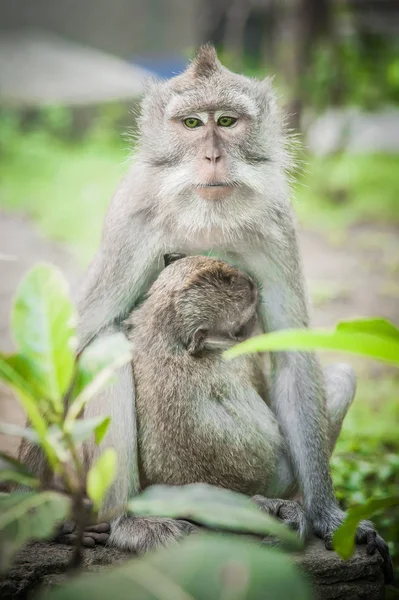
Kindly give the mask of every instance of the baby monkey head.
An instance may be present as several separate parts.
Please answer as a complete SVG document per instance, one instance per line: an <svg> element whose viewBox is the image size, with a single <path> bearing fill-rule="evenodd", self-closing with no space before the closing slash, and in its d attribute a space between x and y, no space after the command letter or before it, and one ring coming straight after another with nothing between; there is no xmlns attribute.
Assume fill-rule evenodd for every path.
<svg viewBox="0 0 399 600"><path fill-rule="evenodd" d="M149 87L143 101L140 122L139 150L144 163L158 169L157 176L160 182L159 198L165 202L165 198L212 204L230 197L254 192L261 193L274 177L273 172L282 168L286 161L286 139L282 132L281 120L269 77L261 81L231 72L219 62L215 49L210 44L201 47L185 72L167 81L155 81Z"/></svg>
<svg viewBox="0 0 399 600"><path fill-rule="evenodd" d="M190 354L197 355L207 351L223 350L249 337L252 333L256 322L258 291L255 283L248 275L223 261L207 257L195 256L181 258L176 254L172 262L161 274L151 290L151 295L169 296L173 315L168 324L177 340L182 343Z"/></svg>

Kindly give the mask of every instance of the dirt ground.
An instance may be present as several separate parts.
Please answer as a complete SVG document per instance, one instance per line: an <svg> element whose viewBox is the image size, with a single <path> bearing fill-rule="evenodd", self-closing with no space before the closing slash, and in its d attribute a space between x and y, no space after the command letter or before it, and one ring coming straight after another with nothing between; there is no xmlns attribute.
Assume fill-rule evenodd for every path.
<svg viewBox="0 0 399 600"><path fill-rule="evenodd" d="M399 324L399 229L368 225L360 225L333 237L304 229L299 232L306 278L313 301L312 321L315 326L333 326L339 319L380 315ZM51 262L61 268L75 291L80 273L70 252L57 244L44 239L28 219L0 212L0 350L10 352L13 348L9 330L9 317L12 298L18 283L26 271L39 261ZM10 393L0 383L0 420L21 425L24 421L23 413ZM0 449L15 453L19 442L18 438L6 438L0 435ZM377 376L381 367L373 367ZM8 260L1 260L5 254Z"/></svg>

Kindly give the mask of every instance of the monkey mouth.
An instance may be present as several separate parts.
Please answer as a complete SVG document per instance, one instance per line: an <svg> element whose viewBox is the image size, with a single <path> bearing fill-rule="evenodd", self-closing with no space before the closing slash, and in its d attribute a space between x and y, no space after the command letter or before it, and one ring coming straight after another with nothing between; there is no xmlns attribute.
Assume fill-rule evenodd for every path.
<svg viewBox="0 0 399 600"><path fill-rule="evenodd" d="M229 196L233 190L234 186L234 182L229 183L225 182L215 182L213 183L196 185L194 189L197 195L206 200L221 200Z"/></svg>

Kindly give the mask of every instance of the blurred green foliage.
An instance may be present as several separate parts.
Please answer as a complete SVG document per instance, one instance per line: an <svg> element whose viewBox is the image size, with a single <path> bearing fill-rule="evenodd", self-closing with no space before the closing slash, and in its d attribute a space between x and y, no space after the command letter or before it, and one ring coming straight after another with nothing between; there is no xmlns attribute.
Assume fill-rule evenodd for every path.
<svg viewBox="0 0 399 600"><path fill-rule="evenodd" d="M383 104L399 104L399 60L398 56L399 44L393 37L377 35L371 33L359 32L355 35L344 37L320 44L314 48L311 61L308 67L304 85L304 91L307 103L317 109L322 109L332 104L337 105L349 105L358 106L367 110L372 110Z"/></svg>
<svg viewBox="0 0 399 600"><path fill-rule="evenodd" d="M25 125L13 111L0 114L0 207L15 210L33 217L44 234L58 241L70 243L82 264L87 263L99 241L105 211L118 182L126 169L123 164L131 151L118 130L108 126L107 114L94 123L82 140L75 140L71 134L71 119L69 111L56 108L43 110L31 125Z"/></svg>
<svg viewBox="0 0 399 600"><path fill-rule="evenodd" d="M330 227L334 225L341 227L360 221L391 223L399 223L399 155L391 154L351 154L339 153L326 157L305 157L303 170L298 177L295 191L296 209L301 219L307 223L315 225L326 224Z"/></svg>
<svg viewBox="0 0 399 600"><path fill-rule="evenodd" d="M331 462L333 478L338 499L345 508L357 503L362 503L372 497L384 497L390 495L399 495L399 445L398 434L399 412L398 394L399 390L399 376L389 377L382 380L367 379L363 374L359 379L359 386L355 401L346 418ZM399 508L391 508L374 517L374 521L380 534L388 541L396 569L399 569Z"/></svg>

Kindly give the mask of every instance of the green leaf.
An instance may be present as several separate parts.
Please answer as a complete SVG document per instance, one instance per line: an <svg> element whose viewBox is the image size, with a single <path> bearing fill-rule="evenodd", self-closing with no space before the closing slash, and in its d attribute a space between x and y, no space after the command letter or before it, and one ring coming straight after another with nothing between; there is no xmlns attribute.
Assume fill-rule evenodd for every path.
<svg viewBox="0 0 399 600"><path fill-rule="evenodd" d="M4 382L15 389L20 389L23 393L28 394L37 402L40 400L41 396L40 386L36 385L35 374L29 361L21 355L8 355L1 354L0 361L7 363L8 369L5 369L4 364L0 364L0 375Z"/></svg>
<svg viewBox="0 0 399 600"><path fill-rule="evenodd" d="M18 398L27 415L28 419L36 433L39 439L40 445L45 453L53 470L59 472L60 467L54 450L47 440L46 436L48 427L44 418L40 413L37 400L34 396L32 391L24 380L12 366L7 357L0 355L0 376L9 386L14 391Z"/></svg>
<svg viewBox="0 0 399 600"><path fill-rule="evenodd" d="M354 552L355 546L355 534L360 521L371 518L376 513L392 506L399 506L399 496L391 496L384 498L373 498L361 505L354 506L348 510L347 515L343 523L335 533L333 539L334 550L345 560L351 557Z"/></svg>
<svg viewBox="0 0 399 600"><path fill-rule="evenodd" d="M38 436L34 430L30 428L24 428L13 424L3 423L0 422L0 433L13 436L21 437L33 443L37 444L39 439Z"/></svg>
<svg viewBox="0 0 399 600"><path fill-rule="evenodd" d="M59 522L66 518L70 510L70 498L55 492L46 491L41 493L29 492L16 493L0 496L0 543L1 571L7 570L11 559L21 546L29 540L48 538L52 533Z"/></svg>
<svg viewBox="0 0 399 600"><path fill-rule="evenodd" d="M344 321L339 322L336 327L336 331L342 331L354 333L365 333L378 336L391 338L399 342L399 330L395 325L383 318L371 318L369 319L360 319Z"/></svg>
<svg viewBox="0 0 399 600"><path fill-rule="evenodd" d="M189 519L209 527L227 529L233 531L243 531L257 534L277 536L294 548L299 548L302 544L297 535L290 530L279 521L268 514L260 511L258 507L247 496L206 484L199 483L180 486L155 485L148 488L138 496L129 501L128 510L135 515L141 515Z"/></svg>
<svg viewBox="0 0 399 600"><path fill-rule="evenodd" d="M92 501L95 509L99 510L103 499L107 491L115 479L117 466L117 452L112 448L107 448L98 458L87 474L87 494Z"/></svg>
<svg viewBox="0 0 399 600"><path fill-rule="evenodd" d="M87 419L78 419L71 424L70 432L75 443L78 444L86 440L94 432L96 444L100 443L105 435L110 422L110 417L102 417L100 416Z"/></svg>
<svg viewBox="0 0 399 600"><path fill-rule="evenodd" d="M99 445L104 438L106 434L111 421L111 417L106 417L94 430L96 444Z"/></svg>
<svg viewBox="0 0 399 600"><path fill-rule="evenodd" d="M23 359L16 355L12 355L8 356L4 354L0 354L0 377L3 381L3 382L17 393L21 392L23 395L31 397L35 402L36 400L35 392L30 380L26 378L24 373L19 371L23 371L22 363Z"/></svg>
<svg viewBox="0 0 399 600"><path fill-rule="evenodd" d="M0 482L13 482L36 489L39 487L40 483L29 471L23 463L1 451L0 454Z"/></svg>
<svg viewBox="0 0 399 600"><path fill-rule="evenodd" d="M14 483L25 486L32 489L38 490L40 487L40 481L33 477L29 477L21 473L7 469L0 469L0 483Z"/></svg>
<svg viewBox="0 0 399 600"><path fill-rule="evenodd" d="M12 313L12 329L17 345L19 353L29 365L29 373L34 378L35 384L40 390L42 397L50 401L54 409L61 414L63 408L62 399L71 381L75 360L73 344L74 329L73 325L74 315L73 307L69 298L67 282L59 270L53 266L45 264L39 264L32 269L21 283L18 289Z"/></svg>
<svg viewBox="0 0 399 600"><path fill-rule="evenodd" d="M79 358L77 374L74 390L75 399L69 409L66 419L67 422L74 420L78 417L85 404L103 388L111 379L117 369L132 360L132 345L122 333L116 333L98 338L84 350Z"/></svg>
<svg viewBox="0 0 399 600"><path fill-rule="evenodd" d="M336 329L332 331L320 330L306 330L300 329L284 330L254 337L239 344L223 353L226 358L232 358L244 354L259 352L294 350L310 350L323 349L354 353L371 357L382 361L399 365L399 338L396 334L397 330L392 324L382 319L374 319L370 320L363 320L342 322L337 325Z"/></svg>
<svg viewBox="0 0 399 600"><path fill-rule="evenodd" d="M262 546L255 542L238 536L211 534L194 534L180 543L137 558L111 570L86 575L68 583L61 587L54 588L45 595L46 600L107 600L111 597L120 600L212 600L309 600L313 597L310 584L287 554Z"/></svg>

